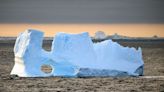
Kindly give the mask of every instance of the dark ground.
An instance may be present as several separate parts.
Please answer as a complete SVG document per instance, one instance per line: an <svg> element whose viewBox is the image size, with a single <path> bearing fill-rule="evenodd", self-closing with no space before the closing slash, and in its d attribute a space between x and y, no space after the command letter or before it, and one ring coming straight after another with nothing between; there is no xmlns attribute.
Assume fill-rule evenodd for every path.
<svg viewBox="0 0 164 92"><path fill-rule="evenodd" d="M164 42L158 42L160 43L152 42L129 42L123 41L125 42L119 42L125 46L133 46L138 47L136 46L141 46L143 51L143 59L145 64L144 71L144 75L147 76L158 76L153 78L141 77L136 78L136 77L113 78L109 77L110 78L61 78L57 77L43 78L21 78L17 77L13 79L9 74L14 64L13 43L12 45L10 41L6 42L0 42L0 92L10 92L12 91L17 92L24 91L29 92L27 91L38 92L47 92L51 91L56 92L65 92L69 91L72 92L76 91L81 92L89 92L87 91L96 92L125 92L164 92ZM44 43L44 48L48 50L50 47L50 43Z"/></svg>

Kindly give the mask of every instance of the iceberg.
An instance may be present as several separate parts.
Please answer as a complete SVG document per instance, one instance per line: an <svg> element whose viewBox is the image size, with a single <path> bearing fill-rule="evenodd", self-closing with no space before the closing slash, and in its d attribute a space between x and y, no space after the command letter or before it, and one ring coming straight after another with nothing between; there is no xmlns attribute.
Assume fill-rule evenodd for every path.
<svg viewBox="0 0 164 92"><path fill-rule="evenodd" d="M53 76L74 77L94 77L98 76L102 77L109 76L138 76L143 75L143 70L144 64L142 58L142 52L141 48L138 48L138 50L134 48L124 47L115 42L111 40L107 40L102 42L97 43L93 43L88 33L86 32L78 34L57 33L54 38L52 43L51 50L52 51L45 51L42 47L43 35L44 33L40 31L32 29L28 29L17 37L14 48L15 62L14 66L10 74L15 74L21 77L46 77ZM40 68L44 65L48 65L52 68L52 72L46 73Z"/></svg>

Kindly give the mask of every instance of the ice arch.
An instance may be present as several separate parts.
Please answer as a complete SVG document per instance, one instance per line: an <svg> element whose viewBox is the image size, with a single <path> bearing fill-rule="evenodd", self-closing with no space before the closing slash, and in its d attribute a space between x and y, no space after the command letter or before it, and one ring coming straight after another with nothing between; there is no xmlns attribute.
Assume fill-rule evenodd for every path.
<svg viewBox="0 0 164 92"><path fill-rule="evenodd" d="M11 72L11 74L16 74L22 77L40 77L55 76L74 77L78 77L99 76L136 76L143 75L143 66L144 64L142 58L142 53L141 49L140 47L137 51L135 48L124 47L115 42L111 40L107 40L99 43L92 43L91 38L90 38L88 33L86 32L79 34L77 34L57 33L53 40L51 50L52 51L48 52L42 49L43 32L38 31L36 30L30 29L18 35L14 48L15 60L15 64ZM48 65L52 67L52 71L50 73L46 73L41 70L41 65Z"/></svg>

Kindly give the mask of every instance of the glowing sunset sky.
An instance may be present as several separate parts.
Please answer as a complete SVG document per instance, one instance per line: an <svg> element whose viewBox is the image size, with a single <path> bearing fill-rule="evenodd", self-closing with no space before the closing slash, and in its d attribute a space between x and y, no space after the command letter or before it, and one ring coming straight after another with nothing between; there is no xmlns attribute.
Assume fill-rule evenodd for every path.
<svg viewBox="0 0 164 92"><path fill-rule="evenodd" d="M96 31L104 31L107 35L111 35L115 33L122 35L136 37L151 37L155 35L162 37L164 37L164 0L0 0L0 36L17 36L21 32L25 31L27 29L37 29L45 32L45 36L54 36L56 32L78 33L85 32L89 32L93 36Z"/></svg>
<svg viewBox="0 0 164 92"><path fill-rule="evenodd" d="M151 37L155 35L157 35L161 37L164 37L164 24L0 24L0 36L16 36L21 32L25 31L27 29L37 29L41 31L45 32L45 36L51 36L51 37L55 35L55 33L60 32L74 33L89 32L92 37L96 31L104 31L106 34L111 35L115 33L117 33L121 35L136 37Z"/></svg>

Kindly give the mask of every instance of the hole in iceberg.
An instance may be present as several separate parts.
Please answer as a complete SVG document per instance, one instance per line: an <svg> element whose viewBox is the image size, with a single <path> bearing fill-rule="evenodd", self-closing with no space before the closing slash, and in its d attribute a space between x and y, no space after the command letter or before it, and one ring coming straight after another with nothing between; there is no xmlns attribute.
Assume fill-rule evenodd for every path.
<svg viewBox="0 0 164 92"><path fill-rule="evenodd" d="M49 65L44 64L44 65L41 66L41 71L47 74L51 73L52 71L52 67Z"/></svg>

